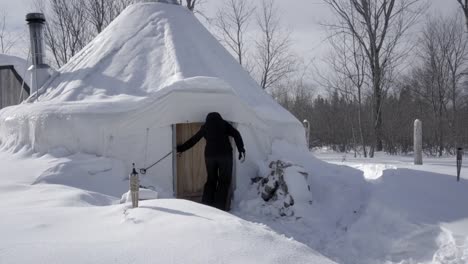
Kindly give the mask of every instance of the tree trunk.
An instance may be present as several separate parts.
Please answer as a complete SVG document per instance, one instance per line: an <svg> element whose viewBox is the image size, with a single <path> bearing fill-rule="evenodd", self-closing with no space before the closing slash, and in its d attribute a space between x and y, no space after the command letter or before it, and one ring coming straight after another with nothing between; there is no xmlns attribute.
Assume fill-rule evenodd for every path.
<svg viewBox="0 0 468 264"><path fill-rule="evenodd" d="M367 157L367 153L366 146L363 133L362 116L362 108L361 93L359 88L358 95L358 121L361 144L363 149L363 154L366 159Z"/></svg>
<svg viewBox="0 0 468 264"><path fill-rule="evenodd" d="M374 98L374 114L375 120L374 120L375 150L378 151L383 151L382 136L382 113L381 109L382 101L381 73L380 64L378 57L379 55L375 53L376 58L375 59L374 71L373 76Z"/></svg>

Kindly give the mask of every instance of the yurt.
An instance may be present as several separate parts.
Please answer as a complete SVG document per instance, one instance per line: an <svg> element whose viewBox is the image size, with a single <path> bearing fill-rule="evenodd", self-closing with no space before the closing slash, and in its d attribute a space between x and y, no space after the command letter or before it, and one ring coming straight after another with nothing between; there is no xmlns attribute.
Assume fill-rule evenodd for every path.
<svg viewBox="0 0 468 264"><path fill-rule="evenodd" d="M208 31L189 10L179 5L159 2L146 2L130 5L101 33L65 65L51 76L27 101L20 105L0 110L0 142L3 147L30 146L34 151L44 153L61 147L71 153L78 152L107 157L120 161L125 167L125 175L114 175L120 182L131 170L133 162L139 168L145 168L174 150L176 146L197 132L209 112L218 112L239 130L244 140L246 151L246 160L242 164L236 159L234 167L234 186L238 190L246 190L251 178L256 176L259 162L265 161L271 153L272 142L279 139L304 149L306 143L304 129L300 122L265 93L231 55ZM201 194L206 177L202 141L179 158L174 152L146 172L145 179L157 187L163 196L196 200Z"/></svg>

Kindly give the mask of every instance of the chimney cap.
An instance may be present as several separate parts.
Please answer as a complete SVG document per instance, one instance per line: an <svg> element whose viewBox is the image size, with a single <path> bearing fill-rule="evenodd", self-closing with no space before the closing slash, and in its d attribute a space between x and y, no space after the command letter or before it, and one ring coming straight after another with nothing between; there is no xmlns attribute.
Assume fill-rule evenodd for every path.
<svg viewBox="0 0 468 264"><path fill-rule="evenodd" d="M28 13L26 16L26 21L29 23L43 23L45 22L45 18L44 14L40 13Z"/></svg>

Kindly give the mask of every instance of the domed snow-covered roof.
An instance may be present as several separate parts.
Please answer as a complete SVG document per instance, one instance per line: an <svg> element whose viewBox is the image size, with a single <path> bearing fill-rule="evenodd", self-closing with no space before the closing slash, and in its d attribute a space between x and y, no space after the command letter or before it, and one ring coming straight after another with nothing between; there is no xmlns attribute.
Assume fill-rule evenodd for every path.
<svg viewBox="0 0 468 264"><path fill-rule="evenodd" d="M236 95L262 119L278 121L282 123L293 123L300 126L300 122L291 114L276 103L269 95L264 92L250 76L198 20L193 14L184 7L154 2L132 4L88 45L65 65L59 71L42 89L39 102L110 102L114 103L133 102L152 102L151 98L158 98L161 93L167 93L175 83L197 77L217 78L228 85ZM185 85L186 92L197 91L197 87Z"/></svg>
<svg viewBox="0 0 468 264"><path fill-rule="evenodd" d="M0 66L13 66L15 70L30 88L30 79L28 69L30 65L30 63L24 59L16 56L11 55L3 54L0 53Z"/></svg>

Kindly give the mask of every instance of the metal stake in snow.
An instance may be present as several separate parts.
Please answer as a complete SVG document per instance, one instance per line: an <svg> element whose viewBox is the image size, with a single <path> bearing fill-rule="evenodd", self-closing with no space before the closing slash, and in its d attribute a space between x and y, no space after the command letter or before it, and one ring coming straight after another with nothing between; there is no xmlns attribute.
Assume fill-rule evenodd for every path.
<svg viewBox="0 0 468 264"><path fill-rule="evenodd" d="M461 180L460 179L460 177L462 162L463 150L462 148L458 148L457 151L457 181Z"/></svg>
<svg viewBox="0 0 468 264"><path fill-rule="evenodd" d="M133 209L134 208L138 207L139 193L139 176L135 169L135 165L133 162L133 169L131 174L130 175L130 190L132 202Z"/></svg>
<svg viewBox="0 0 468 264"><path fill-rule="evenodd" d="M307 146L308 150L310 147L310 123L305 119L303 122L304 128L305 126L305 131Z"/></svg>
<svg viewBox="0 0 468 264"><path fill-rule="evenodd" d="M422 122L418 119L417 118L414 122L414 164L417 165L421 165L423 164L422 155Z"/></svg>

